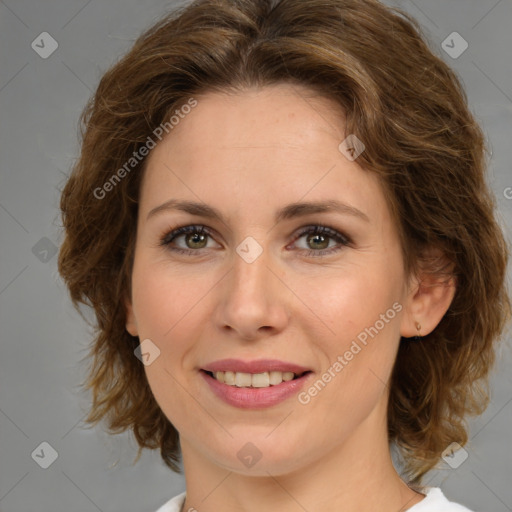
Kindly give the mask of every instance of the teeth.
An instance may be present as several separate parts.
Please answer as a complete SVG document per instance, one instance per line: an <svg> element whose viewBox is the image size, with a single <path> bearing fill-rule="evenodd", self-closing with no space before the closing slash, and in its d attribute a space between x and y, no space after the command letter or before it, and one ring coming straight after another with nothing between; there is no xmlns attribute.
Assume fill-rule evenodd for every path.
<svg viewBox="0 0 512 512"><path fill-rule="evenodd" d="M257 374L250 376L250 374L240 374L243 375L249 375L249 382L252 386L253 387L269 387L270 385L270 379L268 371L263 373ZM292 377L293 379L293 375L292 373Z"/></svg>
<svg viewBox="0 0 512 512"><path fill-rule="evenodd" d="M273 371L256 374L227 371L226 372L218 371L213 373L215 379L228 385L239 387L250 387L259 388L268 387L272 385L277 385L283 382L292 380L297 375L292 372L287 372Z"/></svg>
<svg viewBox="0 0 512 512"><path fill-rule="evenodd" d="M235 373L235 385L238 387L247 387L252 385L252 376L251 374L243 373Z"/></svg>

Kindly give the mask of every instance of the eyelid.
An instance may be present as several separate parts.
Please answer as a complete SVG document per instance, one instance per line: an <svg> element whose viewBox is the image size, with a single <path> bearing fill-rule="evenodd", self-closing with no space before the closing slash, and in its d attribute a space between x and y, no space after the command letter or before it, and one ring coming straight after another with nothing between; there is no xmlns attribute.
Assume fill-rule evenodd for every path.
<svg viewBox="0 0 512 512"><path fill-rule="evenodd" d="M164 233L160 239L161 241L159 245L166 245L179 236L186 234L190 232L196 232L205 234L213 238L213 234L217 233L216 231L204 225L187 224L185 225L179 226L165 230Z"/></svg>
<svg viewBox="0 0 512 512"><path fill-rule="evenodd" d="M310 257L322 257L338 251L347 246L351 246L353 242L350 236L346 235L344 232L325 224L318 223L316 224L309 224L300 228L293 233L291 242L287 247L292 244L307 234L316 234L325 235L329 238L337 241L338 246L320 250L302 249L298 251L307 252ZM202 224L198 225L194 224L187 224L167 229L161 237L158 246L162 246L176 252L189 254L194 253L198 253L207 248L199 249L186 249L169 246L176 238L191 233L197 233L204 234L215 240L216 230Z"/></svg>
<svg viewBox="0 0 512 512"><path fill-rule="evenodd" d="M329 226L325 224L310 224L299 229L298 232L294 236L294 241L309 233L314 232L318 234L324 234L332 238L339 238L344 240L347 244L352 243L351 238L343 232L339 230Z"/></svg>

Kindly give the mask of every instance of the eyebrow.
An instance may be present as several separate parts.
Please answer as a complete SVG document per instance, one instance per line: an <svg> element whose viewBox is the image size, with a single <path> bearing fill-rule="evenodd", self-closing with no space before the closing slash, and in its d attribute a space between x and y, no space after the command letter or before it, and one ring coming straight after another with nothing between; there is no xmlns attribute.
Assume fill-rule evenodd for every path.
<svg viewBox="0 0 512 512"><path fill-rule="evenodd" d="M289 204L279 209L275 215L274 222L277 223L282 221L317 213L332 212L353 216L370 223L370 221L367 215L355 207L348 205L336 200L325 200L327 201L309 202L298 202ZM182 211L193 215L217 220L225 224L224 217L220 211L215 208L204 203L200 203L186 200L180 200L172 199L152 209L147 216L147 220L156 215L163 212L175 210Z"/></svg>

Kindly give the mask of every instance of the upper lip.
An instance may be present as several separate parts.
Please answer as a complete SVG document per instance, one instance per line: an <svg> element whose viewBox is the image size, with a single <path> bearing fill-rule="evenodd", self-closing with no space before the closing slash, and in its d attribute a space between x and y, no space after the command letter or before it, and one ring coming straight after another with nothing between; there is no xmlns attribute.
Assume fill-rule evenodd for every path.
<svg viewBox="0 0 512 512"><path fill-rule="evenodd" d="M291 363L273 359L262 359L250 361L245 361L238 359L229 358L227 359L218 360L208 364L201 369L212 372L219 371L230 371L242 373L262 373L271 371L292 372L296 374L300 374L311 370L295 363Z"/></svg>

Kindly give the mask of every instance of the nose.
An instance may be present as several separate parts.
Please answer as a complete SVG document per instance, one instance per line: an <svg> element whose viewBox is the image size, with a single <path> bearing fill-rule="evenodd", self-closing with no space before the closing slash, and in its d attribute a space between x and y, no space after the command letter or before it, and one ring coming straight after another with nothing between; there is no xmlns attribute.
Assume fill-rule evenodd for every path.
<svg viewBox="0 0 512 512"><path fill-rule="evenodd" d="M246 259L234 252L233 266L224 279L220 282L217 290L218 298L215 319L219 328L233 333L246 340L251 340L281 332L289 322L289 302L293 295L287 286L285 273L268 250L264 249L255 260Z"/></svg>

